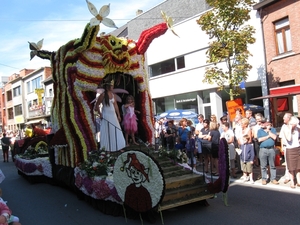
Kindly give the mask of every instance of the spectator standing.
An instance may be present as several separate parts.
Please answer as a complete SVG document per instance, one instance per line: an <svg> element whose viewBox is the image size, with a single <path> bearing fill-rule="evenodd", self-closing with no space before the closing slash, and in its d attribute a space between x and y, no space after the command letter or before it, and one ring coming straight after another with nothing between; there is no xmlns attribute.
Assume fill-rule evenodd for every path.
<svg viewBox="0 0 300 225"><path fill-rule="evenodd" d="M194 136L195 132L195 127L193 126L193 122L191 120L187 120L187 127L188 125L190 132L191 130L192 136Z"/></svg>
<svg viewBox="0 0 300 225"><path fill-rule="evenodd" d="M155 122L155 147L157 151L159 149L157 148L161 145L162 145L164 137L164 132L163 132L165 128L163 124L164 119L162 118L161 118Z"/></svg>
<svg viewBox="0 0 300 225"><path fill-rule="evenodd" d="M259 144L258 140L257 135L258 130L261 128L261 123L262 119L264 119L263 115L261 113L257 113L255 116L256 121L256 125L252 127L252 131L253 143L255 155L254 163L258 168L259 166L260 170L261 172L260 164L259 155ZM261 179L261 174L260 172L258 176L257 178L258 180Z"/></svg>
<svg viewBox="0 0 300 225"><path fill-rule="evenodd" d="M246 110L245 115L245 116L249 121L249 126L252 127L256 125L256 120L253 116L253 112L250 110Z"/></svg>
<svg viewBox="0 0 300 225"><path fill-rule="evenodd" d="M242 110L240 108L236 108L235 112L235 116L232 122L232 126L234 130L237 124L238 125L243 116L242 115Z"/></svg>
<svg viewBox="0 0 300 225"><path fill-rule="evenodd" d="M9 156L8 151L9 153L10 143L11 145L10 139L11 138L7 137L6 133L3 133L3 136L1 140L2 149L3 153L3 157L4 161L2 162L8 162Z"/></svg>
<svg viewBox="0 0 300 225"><path fill-rule="evenodd" d="M300 186L300 156L299 135L299 130L297 126L299 122L298 118L294 116L293 115L290 119L289 123L284 126L282 140L283 138L285 145L286 143L286 158L288 170L290 175L289 177L291 182L290 186L293 190L296 186L295 185L295 178L297 182L297 186Z"/></svg>
<svg viewBox="0 0 300 225"><path fill-rule="evenodd" d="M213 168L215 169L215 173L213 170L212 173L213 175L218 176L219 176L218 159L219 153L219 149L220 133L218 129L218 124L215 122L210 122L210 128L209 141L211 141L211 151Z"/></svg>
<svg viewBox="0 0 300 225"><path fill-rule="evenodd" d="M276 131L266 119L265 119L261 121L261 128L258 130L257 137L260 144L259 156L261 165L262 182L262 186L267 184L267 166L269 162L270 174L270 182L273 184L278 185L279 183L276 179L275 154L276 155L274 147L277 136Z"/></svg>
<svg viewBox="0 0 300 225"><path fill-rule="evenodd" d="M166 127L166 131L164 135L166 143L167 143L167 150L172 149L174 148L176 135L176 125L175 127L174 122L175 121L172 120L168 121L168 126Z"/></svg>
<svg viewBox="0 0 300 225"><path fill-rule="evenodd" d="M234 143L234 134L232 130L231 131L229 122L224 122L222 125L222 129L223 131L220 138L225 138L227 142L229 149L229 156L230 164L231 174L232 178L237 178L235 170L235 163L236 153Z"/></svg>
<svg viewBox="0 0 300 225"><path fill-rule="evenodd" d="M195 150L196 150L195 145L195 140L193 136L191 131L188 132L188 136L187 138L185 147L187 155L189 159L189 164L190 164L193 171L196 172L196 160L194 156Z"/></svg>
<svg viewBox="0 0 300 225"><path fill-rule="evenodd" d="M210 121L207 119L206 118L203 122L203 127L201 130L200 135L199 133L199 138L201 138L202 148L202 153L204 160L204 172L207 173L208 173L208 167L211 156L211 146L210 135L210 131L209 127Z"/></svg>
<svg viewBox="0 0 300 225"><path fill-rule="evenodd" d="M242 123L241 125L242 115L238 113L237 114L235 118L235 125L233 129L235 137L235 146L236 148L240 148L240 144L239 140L242 139L243 135L242 130ZM240 156L238 153L236 156L237 166L238 170L237 173L241 173L242 172L241 169ZM236 111L239 112L239 110Z"/></svg>
<svg viewBox="0 0 300 225"><path fill-rule="evenodd" d="M286 184L291 180L290 178L290 174L288 170L287 162L286 158L286 147L287 145L285 136L283 131L287 129L288 129L288 125L290 120L292 116L292 114L290 113L285 113L283 117L283 124L282 126L279 134L279 138L281 138L281 147L284 153L285 161L285 176L284 184Z"/></svg>
<svg viewBox="0 0 300 225"><path fill-rule="evenodd" d="M215 114L212 114L210 118L210 122L213 122L217 124L217 128L219 129L220 125L217 121L217 118Z"/></svg>
<svg viewBox="0 0 300 225"><path fill-rule="evenodd" d="M254 153L254 149L252 143L249 143L249 139L252 138L247 134L243 136L243 142L241 145L241 150L242 150L240 155L241 161L241 166L243 173L243 175L241 179L245 182L250 181L250 183L254 184L253 177L253 169Z"/></svg>
<svg viewBox="0 0 300 225"><path fill-rule="evenodd" d="M201 156L202 158L202 147L201 138L199 138L199 134L200 134L202 127L203 129L203 124L204 116L201 114L199 114L198 117L198 121L200 121L196 124L195 131L196 138L197 144L197 157L199 162L201 163L202 161Z"/></svg>
<svg viewBox="0 0 300 225"><path fill-rule="evenodd" d="M225 115L220 118L220 123L219 132L222 133L223 132L223 128L222 124L223 126L225 122L228 122L228 117Z"/></svg>
<svg viewBox="0 0 300 225"><path fill-rule="evenodd" d="M187 120L186 118L182 118L179 123L178 134L178 135L180 138L181 143L184 147L186 144L186 142L188 137L188 133L190 130L190 129L187 125Z"/></svg>
<svg viewBox="0 0 300 225"><path fill-rule="evenodd" d="M252 134L251 130L249 126L249 120L247 118L243 118L242 120L241 118L241 135L240 133L238 141L239 145L240 145L244 143L244 135L246 135L247 134L249 138L248 143L251 144L252 144Z"/></svg>

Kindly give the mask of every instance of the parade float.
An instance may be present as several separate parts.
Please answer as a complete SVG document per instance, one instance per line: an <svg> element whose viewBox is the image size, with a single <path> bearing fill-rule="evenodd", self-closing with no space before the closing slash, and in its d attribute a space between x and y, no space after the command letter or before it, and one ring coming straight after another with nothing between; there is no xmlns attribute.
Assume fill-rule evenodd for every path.
<svg viewBox="0 0 300 225"><path fill-rule="evenodd" d="M93 17L84 29L81 38L70 41L54 52L42 50L42 41L37 43L29 42L31 59L35 56L45 59L50 60L54 85L54 97L51 110L51 117L52 127L51 134L44 134L38 130L23 142L26 142L15 157L15 164L19 173L32 181L39 180L43 177L42 181L67 187L74 191L80 199L84 199L106 214L131 218L144 218L151 221L155 218L152 212L158 212L181 205L212 198L215 193L222 191L226 193L228 186L229 171L228 166L228 147L226 141L221 141L223 152L227 152L227 157L220 161L220 167L225 170L216 181L207 183L204 175L194 174L189 170L181 166L177 157L169 157L170 153L155 152L147 143L154 143L154 126L151 96L149 92L147 70L145 64L145 52L153 40L172 28L173 20L162 12L164 22L143 31L137 41L126 38L111 35L97 36L101 23L109 27L116 27L113 21L107 17L110 11L110 5L105 5L98 11L92 3L86 1L89 9ZM135 97L136 107L140 112L139 121L140 146L126 148L124 152L109 153L103 149L97 150L95 117L92 103L95 97L97 87L107 79L115 81L115 88L123 89ZM123 93L119 98L124 99L127 95Z"/></svg>

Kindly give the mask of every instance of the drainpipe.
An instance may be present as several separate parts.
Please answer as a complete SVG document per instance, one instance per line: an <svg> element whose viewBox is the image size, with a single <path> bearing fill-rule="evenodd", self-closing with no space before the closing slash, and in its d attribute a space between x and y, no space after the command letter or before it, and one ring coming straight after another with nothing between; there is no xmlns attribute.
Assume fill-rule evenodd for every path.
<svg viewBox="0 0 300 225"><path fill-rule="evenodd" d="M265 40L263 25L262 14L262 8L260 8L259 12L261 27L262 36L264 53L265 69L264 67L265 73L265 78L267 91L267 95L271 94L270 93L269 88L269 82L267 68L267 59L266 55ZM267 97L267 99L263 99L264 104L262 105L267 106L264 111L265 117L271 121L270 112L270 101ZM263 87L263 84L262 85Z"/></svg>

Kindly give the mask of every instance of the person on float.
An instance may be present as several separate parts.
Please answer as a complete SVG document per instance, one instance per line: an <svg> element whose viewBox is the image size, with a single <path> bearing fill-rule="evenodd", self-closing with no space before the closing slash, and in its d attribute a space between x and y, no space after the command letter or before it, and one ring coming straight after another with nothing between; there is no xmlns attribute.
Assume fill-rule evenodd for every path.
<svg viewBox="0 0 300 225"><path fill-rule="evenodd" d="M116 99L115 95L112 91L114 87L114 81L112 80L110 81L104 81L103 85L104 91L98 98L95 105L95 110L97 110L99 114L101 119L100 136L100 149L104 149L107 151L114 152L122 149L126 146L125 141L122 130L120 125L121 119L120 113ZM99 106L102 102L102 112Z"/></svg>
<svg viewBox="0 0 300 225"><path fill-rule="evenodd" d="M140 114L140 111L136 110L135 109L135 103L134 98L132 95L128 95L126 99L126 103L122 106L124 113L123 117L123 121L122 123L125 133L126 146L129 146L128 137L131 136L134 145L140 145L136 142L135 137L136 132L137 134L138 126L136 113Z"/></svg>

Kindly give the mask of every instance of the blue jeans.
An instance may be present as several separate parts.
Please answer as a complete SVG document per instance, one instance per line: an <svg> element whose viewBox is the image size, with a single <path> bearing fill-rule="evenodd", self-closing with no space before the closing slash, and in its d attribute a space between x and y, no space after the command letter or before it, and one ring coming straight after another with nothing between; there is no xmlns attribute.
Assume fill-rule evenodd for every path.
<svg viewBox="0 0 300 225"><path fill-rule="evenodd" d="M197 138L197 147L198 147L197 151L198 153L202 153L202 146L201 139L199 138Z"/></svg>
<svg viewBox="0 0 300 225"><path fill-rule="evenodd" d="M262 180L267 180L267 166L269 163L270 171L270 181L272 181L276 179L276 174L275 159L275 155L276 155L274 147L269 149L267 148L260 148L259 154L261 169Z"/></svg>

